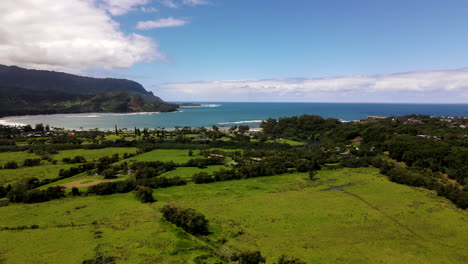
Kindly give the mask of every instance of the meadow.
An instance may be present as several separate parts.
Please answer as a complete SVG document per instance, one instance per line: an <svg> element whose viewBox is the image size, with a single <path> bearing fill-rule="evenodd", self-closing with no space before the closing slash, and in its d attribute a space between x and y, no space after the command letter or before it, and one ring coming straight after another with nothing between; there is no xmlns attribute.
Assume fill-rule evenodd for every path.
<svg viewBox="0 0 468 264"><path fill-rule="evenodd" d="M297 257L309 263L466 263L468 259L468 216L466 211L457 208L444 198L436 196L434 192L390 182L374 168L343 169L318 171L318 180L310 181L306 172L207 184L192 184L155 190L153 195L157 202L150 204L142 204L130 193L105 196L69 197L38 204L13 204L0 208L0 227L10 227L38 225L39 229L11 230L0 231L0 263L79 263L100 254L117 257L117 263L215 263L220 260L218 256L226 256L242 250L260 250L269 263L274 263L281 254ZM195 237L162 220L159 209L166 204L175 204L196 209L208 218L210 234L205 237ZM182 162L195 157L189 157L186 150L163 150L159 149L130 158L135 161L145 161L154 160ZM223 167L218 165L203 169L182 167L164 174L168 177L180 176L188 179L191 174L201 171L211 172ZM81 182L97 180L99 176L82 174L76 176ZM200 256L206 256L206 262L199 262Z"/></svg>

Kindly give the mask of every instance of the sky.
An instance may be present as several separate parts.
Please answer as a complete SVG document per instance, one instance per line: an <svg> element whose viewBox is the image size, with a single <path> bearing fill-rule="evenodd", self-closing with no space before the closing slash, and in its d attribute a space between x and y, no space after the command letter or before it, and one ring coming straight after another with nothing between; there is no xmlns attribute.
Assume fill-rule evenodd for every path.
<svg viewBox="0 0 468 264"><path fill-rule="evenodd" d="M254 0L4 0L0 2L0 64L21 66L27 68L61 71L95 77L127 78L138 82L166 101L259 102L367 102L404 103L468 103L468 1L463 0Z"/></svg>

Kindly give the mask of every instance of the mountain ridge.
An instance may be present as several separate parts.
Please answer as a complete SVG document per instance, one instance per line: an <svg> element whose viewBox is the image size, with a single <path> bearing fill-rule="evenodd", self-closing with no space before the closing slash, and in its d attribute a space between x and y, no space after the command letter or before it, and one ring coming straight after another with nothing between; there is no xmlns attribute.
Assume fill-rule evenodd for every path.
<svg viewBox="0 0 468 264"><path fill-rule="evenodd" d="M169 112L177 110L178 105L165 102L160 98L148 91L139 83L131 80L111 78L97 78L75 75L62 72L26 69L15 66L0 65L0 106L0 116L46 114L97 112Z"/></svg>

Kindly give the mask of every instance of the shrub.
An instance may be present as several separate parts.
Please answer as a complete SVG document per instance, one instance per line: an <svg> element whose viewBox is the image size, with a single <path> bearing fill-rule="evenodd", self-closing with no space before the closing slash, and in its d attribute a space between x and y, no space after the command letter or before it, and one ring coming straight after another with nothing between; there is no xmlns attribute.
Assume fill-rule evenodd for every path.
<svg viewBox="0 0 468 264"><path fill-rule="evenodd" d="M266 259L262 256L260 251L243 251L238 255L239 263L242 264L254 264L265 263L266 261Z"/></svg>
<svg viewBox="0 0 468 264"><path fill-rule="evenodd" d="M82 156L76 156L70 161L73 163L86 163L86 159Z"/></svg>
<svg viewBox="0 0 468 264"><path fill-rule="evenodd" d="M14 202L14 203L18 202L22 202L24 199L27 189L26 185L22 184L15 184L6 196L9 200L10 202Z"/></svg>
<svg viewBox="0 0 468 264"><path fill-rule="evenodd" d="M199 172L201 173L194 174L192 177L192 181L197 184L208 183L214 182L214 178L207 173L205 172Z"/></svg>
<svg viewBox="0 0 468 264"><path fill-rule="evenodd" d="M29 167L32 166L36 166L40 164L41 163L41 159L37 158L39 159L25 159L23 163L23 166Z"/></svg>
<svg viewBox="0 0 468 264"><path fill-rule="evenodd" d="M106 179L112 179L117 178L113 169L106 169L101 173L105 180Z"/></svg>
<svg viewBox="0 0 468 264"><path fill-rule="evenodd" d="M12 161L5 163L4 168L5 169L17 169L19 167L17 163L18 162Z"/></svg>
<svg viewBox="0 0 468 264"><path fill-rule="evenodd" d="M143 203L151 203L155 201L152 194L153 194L153 189L149 188L151 187L141 186L137 186L135 190L134 194L137 199Z"/></svg>
<svg viewBox="0 0 468 264"><path fill-rule="evenodd" d="M312 180L316 180L317 178L316 176L317 172L313 170L310 170L309 173L309 179Z"/></svg>
<svg viewBox="0 0 468 264"><path fill-rule="evenodd" d="M116 182L106 182L91 186L88 190L88 193L94 193L97 195L108 195L116 193L127 193L135 189L135 183L131 181L118 181Z"/></svg>
<svg viewBox="0 0 468 264"><path fill-rule="evenodd" d="M71 193L73 196L79 196L81 194L79 189L78 188L74 186L73 188L72 186Z"/></svg>
<svg viewBox="0 0 468 264"><path fill-rule="evenodd" d="M208 233L208 221L204 215L191 208L183 209L173 205L165 205L161 210L165 219L170 222L190 233L194 235L203 235Z"/></svg>

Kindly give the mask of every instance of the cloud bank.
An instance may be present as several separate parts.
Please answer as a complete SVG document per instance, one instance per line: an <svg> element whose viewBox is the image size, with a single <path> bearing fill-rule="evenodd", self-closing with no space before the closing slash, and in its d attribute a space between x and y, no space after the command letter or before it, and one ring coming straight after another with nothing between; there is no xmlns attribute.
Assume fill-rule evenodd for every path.
<svg viewBox="0 0 468 264"><path fill-rule="evenodd" d="M423 102L437 102L439 96L454 96L460 102L468 103L468 68L456 70L410 72L386 75L368 76L349 76L313 79L277 79L255 80L229 80L202 82L178 83L167 83L157 87L168 94L184 94L195 100L205 101L222 100L222 98L239 101L271 101L277 99L296 101L314 101L325 100L338 102L343 101L365 101L366 95L372 95L372 99L381 96L381 101L392 102L412 102L419 101L417 97L421 97ZM392 95L388 100L384 99L386 95ZM403 96L413 96L407 99Z"/></svg>
<svg viewBox="0 0 468 264"><path fill-rule="evenodd" d="M118 68L127 68L138 62L146 62L165 59L163 55L159 52L157 44L153 39L137 34L124 34L111 16L123 14L140 5L147 3L147 0L71 0L61 1L39 0L16 0L14 1L0 1L0 54L0 63L31 68L57 70L74 72L93 67L98 67L107 69Z"/></svg>
<svg viewBox="0 0 468 264"><path fill-rule="evenodd" d="M186 20L179 19L175 19L171 17L167 18L163 18L158 20L150 21L142 21L138 22L136 28L141 30L145 30L157 28L171 27L182 26L188 23Z"/></svg>

